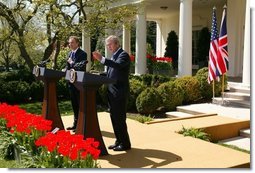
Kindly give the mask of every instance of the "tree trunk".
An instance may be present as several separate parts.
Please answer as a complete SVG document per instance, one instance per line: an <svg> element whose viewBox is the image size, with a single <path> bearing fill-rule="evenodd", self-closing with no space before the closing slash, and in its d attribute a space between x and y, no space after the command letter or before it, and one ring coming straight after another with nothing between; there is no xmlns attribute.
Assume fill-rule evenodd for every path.
<svg viewBox="0 0 255 173"><path fill-rule="evenodd" d="M23 57L26 63L31 71L33 70L34 64L29 55L24 44L24 42L20 41L19 40L18 45L21 55L21 57Z"/></svg>

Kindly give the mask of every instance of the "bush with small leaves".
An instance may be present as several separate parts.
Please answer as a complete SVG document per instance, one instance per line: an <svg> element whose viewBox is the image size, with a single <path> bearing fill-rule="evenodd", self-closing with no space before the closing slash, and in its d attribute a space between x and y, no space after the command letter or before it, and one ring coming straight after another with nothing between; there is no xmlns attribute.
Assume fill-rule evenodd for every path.
<svg viewBox="0 0 255 173"><path fill-rule="evenodd" d="M44 92L44 85L42 81L38 81L36 82L32 82L31 86L30 84L31 95L31 99L34 101L42 101Z"/></svg>
<svg viewBox="0 0 255 173"><path fill-rule="evenodd" d="M108 103L107 94L107 85L103 85L98 89L97 96L97 103L101 105L105 105L105 107Z"/></svg>
<svg viewBox="0 0 255 173"><path fill-rule="evenodd" d="M185 76L178 78L173 82L181 86L184 92L184 97L183 104L189 104L194 102L201 98L200 90L200 86L198 81L197 78L190 76Z"/></svg>
<svg viewBox="0 0 255 173"><path fill-rule="evenodd" d="M144 84L145 85L149 87L157 87L161 84L165 82L171 81L175 79L167 76L160 75L150 74L144 74L140 76L142 77L141 78Z"/></svg>
<svg viewBox="0 0 255 173"><path fill-rule="evenodd" d="M213 96L213 84L209 84L208 81L208 67L205 67L199 70L198 71L195 76L199 82L200 86L200 88L201 96L206 99L211 99ZM222 87L222 77L220 77L220 82L216 81L215 82L215 96L219 96L221 95ZM227 77L228 76L224 75L224 90L226 89L227 85Z"/></svg>
<svg viewBox="0 0 255 173"><path fill-rule="evenodd" d="M158 92L155 88L146 88L145 90L141 92L139 96L137 97L136 102L136 107L138 112L142 114L151 114L157 111L157 107L158 109L161 103L161 99Z"/></svg>
<svg viewBox="0 0 255 173"><path fill-rule="evenodd" d="M126 109L131 110L136 110L136 100L138 96L146 87L142 82L136 79L131 79L129 80L130 82L130 91L128 103L128 108Z"/></svg>
<svg viewBox="0 0 255 173"><path fill-rule="evenodd" d="M171 111L176 110L176 106L182 105L182 104L184 97L184 92L181 86L176 83L175 83L172 81L161 84L157 89L157 90L162 100L162 105L166 110L167 111Z"/></svg>

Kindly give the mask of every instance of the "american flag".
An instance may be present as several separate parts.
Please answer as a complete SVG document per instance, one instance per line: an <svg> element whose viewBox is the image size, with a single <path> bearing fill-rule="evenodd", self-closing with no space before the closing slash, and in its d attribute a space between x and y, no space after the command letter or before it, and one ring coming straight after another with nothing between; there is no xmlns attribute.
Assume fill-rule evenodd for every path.
<svg viewBox="0 0 255 173"><path fill-rule="evenodd" d="M217 79L217 78L220 74L217 68L217 64L218 46L218 33L217 26L216 11L216 7L214 7L213 10L212 20L211 37L210 47L209 54L208 74L208 83L210 84L213 80Z"/></svg>
<svg viewBox="0 0 255 173"><path fill-rule="evenodd" d="M222 75L227 72L229 64L228 51L228 43L227 34L226 17L226 6L224 6L224 8L222 18L220 30L219 40L219 44L217 60L217 69L218 69L220 74Z"/></svg>

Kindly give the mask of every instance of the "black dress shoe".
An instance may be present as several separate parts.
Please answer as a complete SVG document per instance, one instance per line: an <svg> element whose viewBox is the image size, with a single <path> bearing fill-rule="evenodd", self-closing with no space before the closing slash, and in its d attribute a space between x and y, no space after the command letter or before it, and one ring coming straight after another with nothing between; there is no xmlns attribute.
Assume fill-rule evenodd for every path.
<svg viewBox="0 0 255 173"><path fill-rule="evenodd" d="M129 147L124 146L121 144L113 148L114 151L123 151L130 150L131 149L130 145Z"/></svg>
<svg viewBox="0 0 255 173"><path fill-rule="evenodd" d="M118 146L118 144L115 144L108 146L108 149L113 149Z"/></svg>
<svg viewBox="0 0 255 173"><path fill-rule="evenodd" d="M76 126L71 126L73 127L68 127L67 130L75 130L76 128Z"/></svg>

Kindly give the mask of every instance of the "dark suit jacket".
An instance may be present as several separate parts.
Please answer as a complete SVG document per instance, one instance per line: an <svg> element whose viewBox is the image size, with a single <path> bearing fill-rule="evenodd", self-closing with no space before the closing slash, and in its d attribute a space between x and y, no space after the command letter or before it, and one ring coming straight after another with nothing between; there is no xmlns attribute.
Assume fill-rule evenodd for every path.
<svg viewBox="0 0 255 173"><path fill-rule="evenodd" d="M86 69L87 57L87 53L81 49L79 48L78 48L75 54L75 60L73 65L71 65L68 63L67 62L66 69L69 70L72 68L73 68L78 71L85 71ZM68 59L71 55L71 50L68 55Z"/></svg>
<svg viewBox="0 0 255 173"><path fill-rule="evenodd" d="M129 93L129 76L130 62L130 58L127 52L120 48L115 54L113 57L113 60L105 59L105 63L103 64L107 66L107 77L117 80L115 84L109 84L108 86L108 90L115 99L124 99L125 102L127 97L127 96Z"/></svg>

